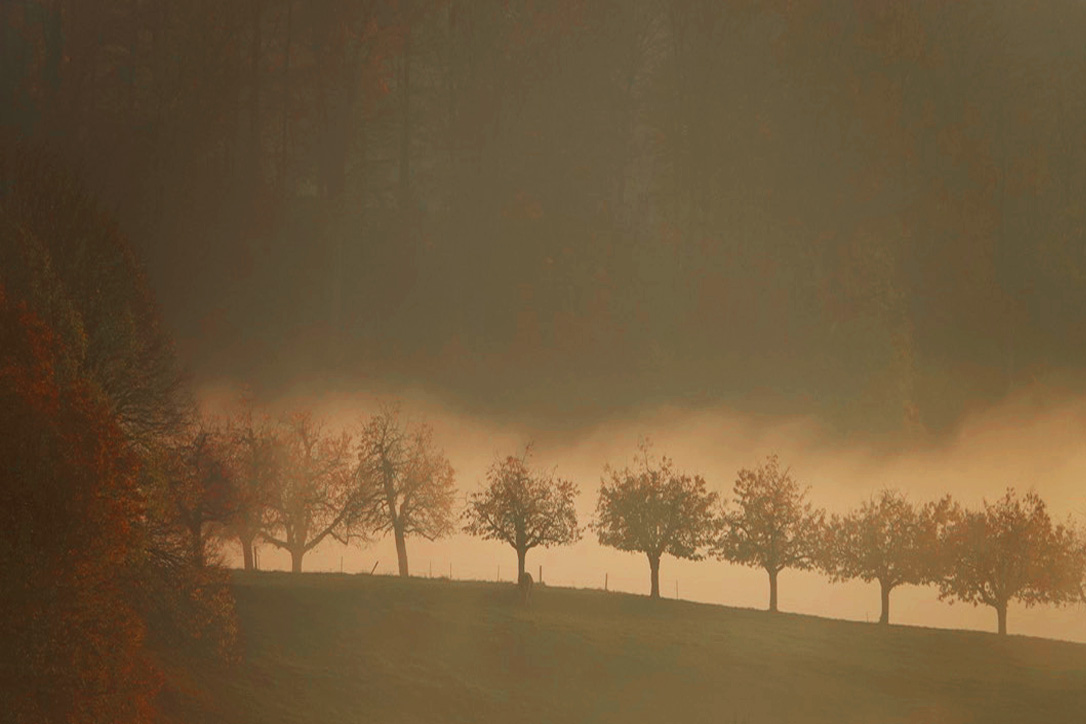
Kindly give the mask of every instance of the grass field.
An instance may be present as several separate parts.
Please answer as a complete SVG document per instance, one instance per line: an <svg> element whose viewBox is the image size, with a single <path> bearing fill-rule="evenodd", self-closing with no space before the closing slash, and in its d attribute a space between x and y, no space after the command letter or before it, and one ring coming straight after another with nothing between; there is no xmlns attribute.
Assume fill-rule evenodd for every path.
<svg viewBox="0 0 1086 724"><path fill-rule="evenodd" d="M746 723L1029 722L1052 724L1086 722L1086 645L1022 637L857 623L584 590L538 587L530 607L521 606L513 585L329 574L238 573L234 580L243 645L242 661L230 667L206 666L185 684L191 696L172 702L178 721L268 724L283 722L501 722Z"/></svg>

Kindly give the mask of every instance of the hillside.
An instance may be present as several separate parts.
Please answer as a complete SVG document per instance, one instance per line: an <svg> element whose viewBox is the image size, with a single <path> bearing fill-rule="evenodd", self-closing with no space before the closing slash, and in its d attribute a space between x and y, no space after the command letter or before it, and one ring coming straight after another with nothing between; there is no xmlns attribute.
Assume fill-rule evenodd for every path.
<svg viewBox="0 0 1086 724"><path fill-rule="evenodd" d="M1086 715L1086 645L1011 636L875 625L672 601L597 591L539 587L529 609L519 605L513 585L325 574L238 573L234 580L244 649L241 662L227 669L205 667L186 685L199 699L172 703L179 721L236 723L337 722L701 722L758 724L764 722L942 722L1074 722Z"/></svg>

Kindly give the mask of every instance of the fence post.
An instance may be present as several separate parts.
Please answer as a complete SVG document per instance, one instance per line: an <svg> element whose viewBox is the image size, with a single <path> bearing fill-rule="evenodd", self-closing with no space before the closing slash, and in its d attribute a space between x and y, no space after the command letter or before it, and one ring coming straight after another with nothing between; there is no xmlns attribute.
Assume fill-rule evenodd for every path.
<svg viewBox="0 0 1086 724"><path fill-rule="evenodd" d="M604 587L605 592L608 591L609 575L609 573L605 573L605 589Z"/></svg>
<svg viewBox="0 0 1086 724"><path fill-rule="evenodd" d="M542 583L543 579L542 572L542 567L540 564L539 568L538 577L538 582Z"/></svg>

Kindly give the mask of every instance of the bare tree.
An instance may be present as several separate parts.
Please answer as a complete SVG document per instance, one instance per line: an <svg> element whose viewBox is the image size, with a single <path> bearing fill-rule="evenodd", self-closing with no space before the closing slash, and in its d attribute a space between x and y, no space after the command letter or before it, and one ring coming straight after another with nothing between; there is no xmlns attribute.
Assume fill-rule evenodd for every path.
<svg viewBox="0 0 1086 724"><path fill-rule="evenodd" d="M239 503L235 463L232 446L224 430L216 425L202 421L183 434L175 443L162 446L158 460L167 481L170 500L177 523L184 528L189 540L192 563L198 567L205 566L209 531L211 526L224 524L236 514Z"/></svg>
<svg viewBox="0 0 1086 724"><path fill-rule="evenodd" d="M676 473L671 459L665 456L657 463L650 458L648 441L642 441L639 446L638 464L636 468L613 469L608 465L600 487L595 520L592 524L600 543L620 550L646 553L649 562L651 581L650 597L659 598L659 570L661 557L665 554L692 560L701 559L702 549L710 544L715 526L714 508L718 499L717 494L707 490L705 481L701 476Z"/></svg>
<svg viewBox="0 0 1086 724"><path fill-rule="evenodd" d="M386 405L363 425L357 447L359 463L358 483L360 504L367 521L378 534L394 534L400 575L405 577L409 575L406 541L407 536L418 536L432 541L450 534L454 529L453 507L456 493L453 468L444 453L435 446L431 427L424 423L409 424L401 419L398 405Z"/></svg>
<svg viewBox="0 0 1086 724"><path fill-rule="evenodd" d="M528 550L538 546L565 545L579 540L581 531L577 524L575 501L578 491L577 486L570 481L558 478L548 472L530 470L526 464L532 451L529 444L521 457L509 456L495 460L487 471L487 485L470 496L467 508L464 512L465 532L487 539L505 542L516 550L518 558L518 583L525 572L525 561Z"/></svg>
<svg viewBox="0 0 1086 724"><path fill-rule="evenodd" d="M355 470L351 460L351 436L345 432L337 435L325 430L322 422L315 422L309 413L297 413L286 423L282 438L284 449L284 465L269 496L268 513L262 535L270 544L290 552L293 572L300 572L304 555L330 536L345 544L362 535L360 511L353 481Z"/></svg>
<svg viewBox="0 0 1086 724"><path fill-rule="evenodd" d="M712 551L719 557L734 562L766 570L770 584L769 611L777 611L778 574L786 568L811 569L816 563L824 512L813 509L806 497L809 489L798 484L787 469L781 469L777 456L772 455L757 469L740 469L734 487L735 505L724 514L721 534Z"/></svg>

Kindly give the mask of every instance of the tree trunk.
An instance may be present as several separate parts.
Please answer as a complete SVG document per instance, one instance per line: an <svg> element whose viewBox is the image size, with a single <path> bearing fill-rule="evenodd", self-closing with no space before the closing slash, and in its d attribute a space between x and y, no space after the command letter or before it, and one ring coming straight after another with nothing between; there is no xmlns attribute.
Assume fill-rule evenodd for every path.
<svg viewBox="0 0 1086 724"><path fill-rule="evenodd" d="M300 573L302 570L302 561L305 551L302 547L290 549L292 564L291 572L295 573Z"/></svg>
<svg viewBox="0 0 1086 724"><path fill-rule="evenodd" d="M889 625L889 617L890 597L891 587L885 583L880 581L881 597L881 612L879 622L882 625Z"/></svg>
<svg viewBox="0 0 1086 724"><path fill-rule="evenodd" d="M770 586L769 612L778 612L778 575L779 571L775 570L768 570Z"/></svg>
<svg viewBox="0 0 1086 724"><path fill-rule="evenodd" d="M192 547L193 562L199 568L203 568L205 564L204 540L202 534L202 523L194 523L190 528L190 532Z"/></svg>
<svg viewBox="0 0 1086 724"><path fill-rule="evenodd" d="M996 605L998 620L998 635L1007 635L1007 603L1005 602Z"/></svg>
<svg viewBox="0 0 1086 724"><path fill-rule="evenodd" d="M244 532L238 536L240 545L242 549L244 570L253 570L255 566L254 555L254 545L256 537L255 533Z"/></svg>
<svg viewBox="0 0 1086 724"><path fill-rule="evenodd" d="M280 141L279 192L280 199L284 202L288 199L287 190L289 186L288 163L288 127L291 107L290 98L291 49L292 43L292 20L293 2L289 1L287 5L286 27L284 44L283 97L283 104L281 116Z"/></svg>
<svg viewBox="0 0 1086 724"><path fill-rule="evenodd" d="M517 553L518 557L518 569L517 582L519 583L525 572L526 568L526 560L527 548L523 549L518 549Z"/></svg>
<svg viewBox="0 0 1086 724"><path fill-rule="evenodd" d="M246 180L255 185L251 187L254 191L260 175L259 165L260 161L260 93L261 70L260 66L262 46L262 0L252 0L252 27L250 67L251 79L250 113L249 124L249 145L248 172L252 175Z"/></svg>
<svg viewBox="0 0 1086 724"><path fill-rule="evenodd" d="M403 39L403 59L401 87L401 126L398 180L400 188L399 206L401 213L405 214L409 212L411 203L410 170L411 126L410 109L410 65L411 31L409 27Z"/></svg>
<svg viewBox="0 0 1086 724"><path fill-rule="evenodd" d="M396 547L399 570L400 577L409 577L408 559L406 547L405 534L401 526L394 528L394 535Z"/></svg>
<svg viewBox="0 0 1086 724"><path fill-rule="evenodd" d="M660 598L659 578L660 556L650 554L648 555L650 567L651 583L650 598Z"/></svg>

